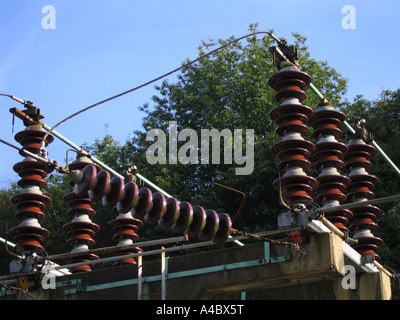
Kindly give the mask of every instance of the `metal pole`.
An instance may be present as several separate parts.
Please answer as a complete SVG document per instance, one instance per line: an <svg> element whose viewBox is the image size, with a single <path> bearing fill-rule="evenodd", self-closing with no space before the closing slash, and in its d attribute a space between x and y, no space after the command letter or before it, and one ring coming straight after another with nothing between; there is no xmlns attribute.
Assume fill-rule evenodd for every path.
<svg viewBox="0 0 400 320"><path fill-rule="evenodd" d="M142 300L142 266L143 268L142 261L142 256L138 256L137 260L138 262L137 266L138 274L138 300Z"/></svg>
<svg viewBox="0 0 400 320"><path fill-rule="evenodd" d="M400 174L400 170L392 161L380 147L374 140L372 140L372 144L396 172L399 176ZM324 96L311 82L309 86L313 92L321 99L324 99ZM344 121L343 123L350 132L352 134L356 133L355 132L355 131L347 121Z"/></svg>
<svg viewBox="0 0 400 320"><path fill-rule="evenodd" d="M161 254L161 300L165 300L166 298L166 270L165 255L165 251L162 251ZM166 249L163 247L161 247L161 249Z"/></svg>
<svg viewBox="0 0 400 320"><path fill-rule="evenodd" d="M124 250L131 249L138 247L142 248L145 247L154 246L162 244L166 244L178 242L183 241L188 241L185 235L184 236L176 237L154 240L143 242L137 242L131 245L118 246L118 245L114 246L95 249L85 251L85 254L114 253L120 250ZM65 253L59 254L43 257L47 260L53 260L71 258L75 256L79 256L82 255L82 252L78 252L74 253L68 252L70 253Z"/></svg>
<svg viewBox="0 0 400 320"><path fill-rule="evenodd" d="M372 205L384 203L397 201L400 200L400 195L396 195L394 196L380 198L369 200L358 202L349 203L337 206L323 208L323 207L318 210L322 212L325 213L333 212L345 209L351 209L356 207L368 205Z"/></svg>

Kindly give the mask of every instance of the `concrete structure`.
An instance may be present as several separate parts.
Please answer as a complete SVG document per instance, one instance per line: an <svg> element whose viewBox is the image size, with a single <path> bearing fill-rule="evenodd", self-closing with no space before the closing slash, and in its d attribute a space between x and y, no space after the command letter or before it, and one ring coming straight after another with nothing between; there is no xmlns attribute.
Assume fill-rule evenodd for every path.
<svg viewBox="0 0 400 320"><path fill-rule="evenodd" d="M166 258L165 281L165 300L209 300L213 299L230 300L292 299L343 300L391 300L391 291L390 276L374 268L371 263L363 264L359 262L360 256L339 237L331 232L311 233L308 242L301 245L301 252L291 250L281 245L264 242L202 252ZM56 288L44 290L40 284L30 286L28 295L24 296L2 292L2 299L74 300L101 299L107 300L138 299L138 271L136 265L125 265L125 266L106 268L56 278ZM151 299L160 299L162 285L159 259L150 263L144 262L142 270L142 300Z"/></svg>

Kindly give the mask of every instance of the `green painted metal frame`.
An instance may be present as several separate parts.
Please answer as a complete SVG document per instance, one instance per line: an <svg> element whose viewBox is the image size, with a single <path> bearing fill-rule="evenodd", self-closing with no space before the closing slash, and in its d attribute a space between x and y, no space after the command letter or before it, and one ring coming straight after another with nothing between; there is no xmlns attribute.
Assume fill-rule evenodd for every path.
<svg viewBox="0 0 400 320"><path fill-rule="evenodd" d="M261 259L237 262L233 263L201 268L169 273L168 270L168 257L166 257L166 268L165 272L166 280L170 279L186 277L228 270L258 266L275 263L279 263L291 260L292 256L290 248L285 248L285 256L271 257L270 250L270 242L264 242L264 257ZM82 284L81 279L75 279L56 283L56 288L67 286L75 286L72 288L68 288L64 289L64 294L69 295L83 292L87 292L110 289L111 288L134 285L138 285L138 279L131 279L95 285L91 285L84 287ZM152 276L144 277L141 279L143 284L156 281L161 281L161 274Z"/></svg>

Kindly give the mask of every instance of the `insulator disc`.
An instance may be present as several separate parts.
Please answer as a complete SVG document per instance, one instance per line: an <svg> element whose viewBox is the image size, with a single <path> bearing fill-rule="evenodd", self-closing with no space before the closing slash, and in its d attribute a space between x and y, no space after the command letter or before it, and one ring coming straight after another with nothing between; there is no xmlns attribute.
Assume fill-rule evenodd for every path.
<svg viewBox="0 0 400 320"><path fill-rule="evenodd" d="M328 200L336 200L340 202L338 203L341 203L347 199L346 195L342 192L346 189L346 185L340 182L341 181L336 181L332 180L334 181L328 181L324 183L319 183L317 187L316 186L316 190L319 194L316 198L316 202L321 203L322 203Z"/></svg>
<svg viewBox="0 0 400 320"><path fill-rule="evenodd" d="M369 255L369 254L374 256L376 260L380 260L380 257L376 252L383 243L383 240L377 237L357 237L358 243L351 246L362 256Z"/></svg>
<svg viewBox="0 0 400 320"><path fill-rule="evenodd" d="M366 170L368 170L372 167L372 163L369 161L371 157L371 154L367 152L363 151L356 151L354 152L348 152L344 157L346 164L345 168L346 170L350 170L353 168L358 167L362 167Z"/></svg>
<svg viewBox="0 0 400 320"><path fill-rule="evenodd" d="M18 206L18 205L20 202L31 201L38 201L45 204L46 208L51 202L51 200L49 197L42 194L36 193L32 193L26 192L28 193L23 193L16 195L11 198L11 201Z"/></svg>
<svg viewBox="0 0 400 320"><path fill-rule="evenodd" d="M210 240L214 237L218 230L219 226L219 220L217 212L213 210L207 208L206 213L206 223L204 229L200 232L199 237L202 241L206 241Z"/></svg>
<svg viewBox="0 0 400 320"><path fill-rule="evenodd" d="M172 229L174 232L179 233L184 232L189 226L192 222L193 218L193 209L191 204L185 201L180 203L179 216L175 223L173 224Z"/></svg>
<svg viewBox="0 0 400 320"><path fill-rule="evenodd" d="M70 239L67 240L67 244L71 246L78 244L85 244L89 246L89 247L93 246L96 242L94 241L92 237L94 234L90 229L84 230L79 230L73 230L79 233L71 233L71 235ZM82 232L87 232L85 233L80 233Z"/></svg>
<svg viewBox="0 0 400 320"><path fill-rule="evenodd" d="M299 132L302 136L306 135L309 131L309 129L307 125L305 125L307 118L303 115L299 113L295 113L291 114L285 114L278 118L277 121L279 125L280 126L276 129L276 133L281 136L288 132Z"/></svg>
<svg viewBox="0 0 400 320"><path fill-rule="evenodd" d="M41 211L46 207L42 202L38 201L23 201L25 202L20 202L17 207L20 210L15 213L16 217L21 220L28 217L36 218L39 221L43 220L45 217L44 213Z"/></svg>
<svg viewBox="0 0 400 320"><path fill-rule="evenodd" d="M281 153L288 149L293 149L297 148L298 152L302 154L304 154L303 148L304 149L308 150L308 152L312 153L315 149L315 145L311 142L306 140L298 139L293 139L291 140L282 140L276 143L272 146L272 151L276 154L283 154Z"/></svg>
<svg viewBox="0 0 400 320"><path fill-rule="evenodd" d="M71 207L68 212L71 216L75 216L81 214L86 214L90 217L94 216L96 212L95 211L92 207L92 202L89 198L83 197L79 197L73 192L71 192L64 196L64 199Z"/></svg>
<svg viewBox="0 0 400 320"><path fill-rule="evenodd" d="M163 228L169 228L178 220L180 212L179 202L177 199L173 198L169 198L165 201L167 201L167 208L165 213L163 217L158 222L160 227Z"/></svg>
<svg viewBox="0 0 400 320"><path fill-rule="evenodd" d="M119 177L115 177L111 179L110 184L110 188L109 193L102 197L102 203L105 207L109 208L113 208L117 203L119 201L120 201L123 195L124 191L125 184L123 179Z"/></svg>
<svg viewBox="0 0 400 320"><path fill-rule="evenodd" d="M82 176L82 181L78 183L75 183L74 187L74 191L76 195L83 197L83 196L87 196L88 191L91 189L95 182L97 170L95 166L93 165L86 165L82 170L83 178Z"/></svg>
<svg viewBox="0 0 400 320"><path fill-rule="evenodd" d="M19 242L15 248L16 253L17 252L30 251L43 251L44 249L40 242L44 242L44 238L39 237L35 237L33 234L31 235L24 236L23 234L19 235L14 239ZM40 241L36 240L36 238L40 239Z"/></svg>
<svg viewBox="0 0 400 320"><path fill-rule="evenodd" d="M231 231L232 223L231 219L229 215L225 213L220 213L219 215L218 213L219 222L219 226L218 230L215 235L212 239L213 242L218 244L223 243L227 240L229 236Z"/></svg>
<svg viewBox="0 0 400 320"><path fill-rule="evenodd" d="M282 160L279 162L278 167L281 170L286 170L287 167L299 167L305 170L309 169L311 167L311 163L306 159L307 154L309 154L309 151L305 149L298 148L294 149L295 148L289 148L291 149L282 150L278 155Z"/></svg>
<svg viewBox="0 0 400 320"><path fill-rule="evenodd" d="M135 231L137 231L137 226L133 225L122 225L117 228L117 232L113 237L113 238L115 241L119 241L121 239L130 239L134 242L138 240L139 238Z"/></svg>
<svg viewBox="0 0 400 320"><path fill-rule="evenodd" d="M145 221L150 224L153 224L158 222L164 215L167 209L167 204L166 197L162 194L158 192L154 193L153 192L152 209L146 214L145 218Z"/></svg>
<svg viewBox="0 0 400 320"><path fill-rule="evenodd" d="M139 200L137 205L133 210L133 217L142 220L144 217L152 208L153 203L152 194L151 190L147 188L141 188L139 191Z"/></svg>
<svg viewBox="0 0 400 320"><path fill-rule="evenodd" d="M189 226L188 230L187 231L188 236L193 237L194 237L198 236L200 232L204 229L206 222L206 210L203 208L199 206L193 206L193 218L192 222Z"/></svg>
<svg viewBox="0 0 400 320"><path fill-rule="evenodd" d="M284 116L295 114L299 114L299 118L303 120L305 124L306 123L307 123L309 119L313 116L314 112L313 109L307 106L299 104L282 104L275 107L271 110L269 114L272 120L277 121L277 120L281 121L286 117Z"/></svg>
<svg viewBox="0 0 400 320"><path fill-rule="evenodd" d="M141 220L134 218L128 213L126 218L120 216L113 220L109 222L109 224L112 228L116 230L120 225L132 225L135 227L131 227L135 230L139 229L143 226L143 222Z"/></svg>
<svg viewBox="0 0 400 320"><path fill-rule="evenodd" d="M132 182L127 182L125 185L124 189L125 195L117 204L117 211L120 213L126 213L138 205L139 199L139 189L136 183Z"/></svg>
<svg viewBox="0 0 400 320"><path fill-rule="evenodd" d="M311 81L311 77L306 73L299 70L281 70L270 77L267 83L277 91L274 98L279 102L283 99L287 97L296 97L300 102L308 98L304 91L303 91L305 87L309 85Z"/></svg>
<svg viewBox="0 0 400 320"><path fill-rule="evenodd" d="M91 261L100 259L98 255L82 252L82 254L81 256L75 257L68 262L72 263L89 262ZM88 272L92 271L92 268L93 264L90 264L86 265L69 268L72 273L83 272Z"/></svg>
<svg viewBox="0 0 400 320"><path fill-rule="evenodd" d="M18 142L23 146L23 148L33 153L38 154L41 148L41 144L46 133L41 125L35 125L28 127L23 131L17 133L14 138ZM49 133L45 142L45 147L54 140L54 137ZM26 156L22 151L19 152L22 156Z"/></svg>
<svg viewBox="0 0 400 320"><path fill-rule="evenodd" d="M348 188L349 190L347 197L349 201L353 201L354 199L361 198L365 198L368 200L373 199L376 195L369 189L373 188L374 184L368 181L361 181L354 183L352 181Z"/></svg>
<svg viewBox="0 0 400 320"><path fill-rule="evenodd" d="M85 221L72 221L68 223L64 224L63 228L66 232L70 232L72 233L76 231L77 230L84 230L92 236L100 230L100 227L96 224L92 222L89 220Z"/></svg>
<svg viewBox="0 0 400 320"><path fill-rule="evenodd" d="M111 177L110 173L108 171L102 170L96 176L96 185L93 189L89 190L89 197L92 201L97 202L99 202L103 197L109 189L110 185Z"/></svg>
<svg viewBox="0 0 400 320"><path fill-rule="evenodd" d="M119 251L116 255L116 256L120 256L129 254L133 254L142 252L144 251L140 248L136 247L137 248L133 248L122 251ZM129 264L136 264L136 260L133 258L125 258L115 262L113 265L114 267L117 266Z"/></svg>
<svg viewBox="0 0 400 320"><path fill-rule="evenodd" d="M28 186L37 186L41 189L46 189L47 187L47 182L43 180L47 175L47 174L44 170L36 169L30 169L25 172L24 171L24 176L18 181L18 185L23 188L27 187Z"/></svg>

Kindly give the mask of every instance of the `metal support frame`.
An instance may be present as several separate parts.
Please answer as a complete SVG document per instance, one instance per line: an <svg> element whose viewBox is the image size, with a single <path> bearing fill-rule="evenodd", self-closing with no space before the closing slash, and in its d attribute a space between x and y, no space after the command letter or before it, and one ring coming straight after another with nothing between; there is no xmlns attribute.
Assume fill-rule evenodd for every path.
<svg viewBox="0 0 400 320"><path fill-rule="evenodd" d="M89 292L125 286L138 285L138 299L140 299L143 294L143 283L147 283L159 281L161 282L161 299L166 300L166 281L172 279L223 271L245 268L288 261L292 259L291 251L289 248L285 248L285 255L277 257L271 257L270 248L270 243L264 241L264 250L263 257L259 259L238 262L214 266L169 273L168 270L168 262L169 258L165 256L165 251L163 252L164 256L161 261L161 274L153 276L143 277L142 274L143 265L138 265L138 278L88 286L83 289L78 278L70 282L57 282L56 287L58 288L64 286L74 286L63 290L65 295L75 294L81 292Z"/></svg>

